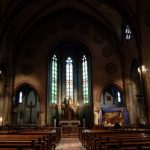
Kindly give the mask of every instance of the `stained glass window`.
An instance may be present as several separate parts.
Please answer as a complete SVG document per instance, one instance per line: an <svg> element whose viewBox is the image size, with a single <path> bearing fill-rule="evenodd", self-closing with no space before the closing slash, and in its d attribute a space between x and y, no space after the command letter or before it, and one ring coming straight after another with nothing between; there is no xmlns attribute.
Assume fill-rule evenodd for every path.
<svg viewBox="0 0 150 150"><path fill-rule="evenodd" d="M52 68L51 77L52 75L51 82L51 102L53 103L57 103L57 59L56 55L53 55L52 60Z"/></svg>
<svg viewBox="0 0 150 150"><path fill-rule="evenodd" d="M67 101L69 98L73 99L73 59L72 61L71 57L68 57L66 61L66 97Z"/></svg>
<svg viewBox="0 0 150 150"><path fill-rule="evenodd" d="M90 103L90 91L91 93L90 86L90 82L89 65L90 57L86 53L82 47L83 51L77 51L79 50L74 51L70 51L70 49L69 49L71 46L67 44L65 47L63 44L63 47L59 49L56 49L50 57L48 68L48 72L47 97L48 104L49 106L52 104L56 104L60 105L65 100L69 101L67 100L70 98L74 101L79 101L84 104Z"/></svg>
<svg viewBox="0 0 150 150"><path fill-rule="evenodd" d="M19 103L22 103L22 99L23 95L22 91L20 91L19 96Z"/></svg>
<svg viewBox="0 0 150 150"><path fill-rule="evenodd" d="M126 37L124 37L128 40L132 39L131 38L131 35L132 33L128 25L127 24L125 31L125 33Z"/></svg>
<svg viewBox="0 0 150 150"><path fill-rule="evenodd" d="M120 92L117 92L117 95L118 99L117 97L119 103L120 101L121 103L121 96Z"/></svg>
<svg viewBox="0 0 150 150"><path fill-rule="evenodd" d="M82 77L83 79L82 83L83 89L83 99L84 103L88 103L89 101L89 95L88 97L89 94L88 83L89 85L88 81L89 83L88 78L88 70L87 59L85 55L84 55L82 59Z"/></svg>

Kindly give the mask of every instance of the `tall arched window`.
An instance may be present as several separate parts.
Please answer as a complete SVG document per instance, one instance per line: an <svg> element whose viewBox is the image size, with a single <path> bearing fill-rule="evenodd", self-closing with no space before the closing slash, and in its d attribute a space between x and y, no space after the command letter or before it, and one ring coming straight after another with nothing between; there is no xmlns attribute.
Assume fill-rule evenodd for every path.
<svg viewBox="0 0 150 150"><path fill-rule="evenodd" d="M72 61L71 57L68 57L66 61L66 97L67 101L69 98L73 99L73 59Z"/></svg>
<svg viewBox="0 0 150 150"><path fill-rule="evenodd" d="M121 102L121 94L118 90L117 94L117 98L118 102Z"/></svg>
<svg viewBox="0 0 150 150"><path fill-rule="evenodd" d="M111 84L109 84L105 86L102 93L101 102L101 106L104 107L122 107L124 104L123 91L115 85Z"/></svg>
<svg viewBox="0 0 150 150"><path fill-rule="evenodd" d="M51 103L57 103L57 85L58 87L57 82L57 75L58 77L57 72L57 59L56 55L53 55L52 59L51 68L52 69L51 74L51 86L50 84L51 90L50 89L51 94L50 95L51 99Z"/></svg>
<svg viewBox="0 0 150 150"><path fill-rule="evenodd" d="M19 103L22 103L23 93L24 92L20 91L19 96Z"/></svg>
<svg viewBox="0 0 150 150"><path fill-rule="evenodd" d="M90 77L89 72L90 68L90 57L84 46L78 43L70 42L65 42L56 46L53 50L54 50L49 58L49 63L48 68L49 66L48 73L48 104L56 104L61 105L64 101L69 99L70 97L74 102L77 101L84 104L90 103L90 83L89 81Z"/></svg>
<svg viewBox="0 0 150 150"><path fill-rule="evenodd" d="M129 27L129 25L127 25L125 30L126 40L130 40L131 39L131 35L132 33Z"/></svg>
<svg viewBox="0 0 150 150"><path fill-rule="evenodd" d="M85 55L84 55L82 59L82 78L83 78L82 82L83 90L83 99L84 103L88 103L89 102L89 98L88 94L89 96L88 83L89 85L88 80L88 68L87 59Z"/></svg>

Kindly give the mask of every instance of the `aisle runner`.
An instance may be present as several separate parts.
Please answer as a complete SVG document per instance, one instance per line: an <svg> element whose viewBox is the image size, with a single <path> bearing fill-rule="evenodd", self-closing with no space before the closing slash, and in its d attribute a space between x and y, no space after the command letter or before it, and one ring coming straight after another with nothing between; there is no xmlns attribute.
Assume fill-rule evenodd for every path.
<svg viewBox="0 0 150 150"><path fill-rule="evenodd" d="M85 148L80 144L82 143L80 143L78 138L62 138L60 142L56 148L56 150L85 150Z"/></svg>

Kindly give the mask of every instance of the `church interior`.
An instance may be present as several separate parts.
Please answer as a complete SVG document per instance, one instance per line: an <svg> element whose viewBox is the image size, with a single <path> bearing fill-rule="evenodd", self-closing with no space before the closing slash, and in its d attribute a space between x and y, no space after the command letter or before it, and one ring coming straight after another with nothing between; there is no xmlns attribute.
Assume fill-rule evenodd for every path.
<svg viewBox="0 0 150 150"><path fill-rule="evenodd" d="M0 149L13 148L20 150L17 146L16 141L10 142L10 139L15 139L16 134L23 138L25 143L18 141L22 149L29 148L38 150L57 149L56 145L65 137L70 139L79 137L79 142L81 142L83 148L91 150L102 149L109 149L109 144L112 149L120 149L118 142L110 143L107 140L100 148L100 137L97 142L92 136L108 134L118 134L118 137L123 132L127 137L132 137L133 132L143 140L132 138L137 141L135 145L127 144L123 138L122 145L128 147L133 146L132 149L139 147L143 149L150 149L150 112L149 108L150 104L150 51L149 53L150 45L149 41L150 33L150 1L146 0L17 0L13 1L9 0L1 0L0 3L0 135ZM41 131L45 135L47 130L51 130L51 140L55 138L55 144L49 142L50 147L43 147L35 142L30 145L24 138L26 137L24 132L31 133L31 137L36 135L41 136ZM113 130L116 123L119 123L121 129ZM31 132L36 129L43 129L36 134ZM146 134L141 138L141 133Z"/></svg>

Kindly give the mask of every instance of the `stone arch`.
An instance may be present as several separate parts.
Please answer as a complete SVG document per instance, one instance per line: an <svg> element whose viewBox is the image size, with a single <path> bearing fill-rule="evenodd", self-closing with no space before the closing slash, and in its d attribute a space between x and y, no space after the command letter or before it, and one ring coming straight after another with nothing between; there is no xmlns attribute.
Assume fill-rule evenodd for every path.
<svg viewBox="0 0 150 150"><path fill-rule="evenodd" d="M12 99L12 124L19 126L28 125L39 125L40 123L40 101L39 94L36 89L35 87L30 84L26 83L24 83L20 85L15 89L14 95Z"/></svg>
<svg viewBox="0 0 150 150"><path fill-rule="evenodd" d="M109 82L105 84L102 89L101 92L100 96L102 97L100 99L101 107L106 106L104 107L119 107L124 106L124 98L123 89L117 84L113 82ZM120 97L120 99L117 94L118 94L119 91ZM108 101L108 106L107 106L106 102ZM111 101L111 105L109 102L109 101Z"/></svg>

